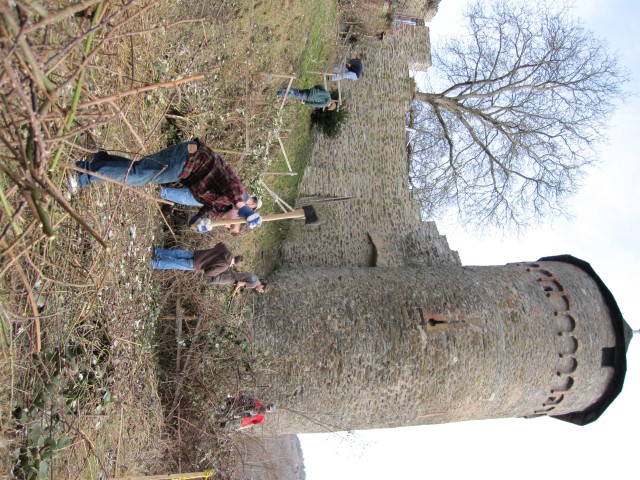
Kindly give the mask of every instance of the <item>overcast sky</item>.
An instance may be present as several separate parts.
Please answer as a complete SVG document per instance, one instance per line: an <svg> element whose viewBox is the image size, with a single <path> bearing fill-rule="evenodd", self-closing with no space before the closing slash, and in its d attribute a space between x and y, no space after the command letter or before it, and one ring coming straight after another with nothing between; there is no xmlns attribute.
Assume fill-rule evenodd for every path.
<svg viewBox="0 0 640 480"><path fill-rule="evenodd" d="M548 418L491 420L395 429L360 431L351 433L300 435L308 480L385 479L467 478L520 479L560 478L638 478L636 462L638 450L637 434L640 424L636 410L640 400L640 346L636 335L628 353L628 370L623 391L598 421L584 428ZM535 260L543 256L568 253L588 261L613 293L627 322L634 329L640 328L640 294L637 269L640 263L640 99L633 94L620 105L609 132L610 143L601 152L602 166L591 171L580 194L571 201L572 220L558 219L529 231L520 238L503 238L498 234L480 237L472 232L465 232L452 220L437 222L440 232L446 235L451 248L459 251L463 265L499 265L522 260ZM640 93L640 41L636 38L640 25L640 3L636 0L581 0L576 3L576 12L599 37L607 39L612 50L620 52L622 64L631 71L632 80L626 88L631 92ZM463 0L442 0L439 12L430 26L432 40L456 23L455 18L462 10Z"/></svg>

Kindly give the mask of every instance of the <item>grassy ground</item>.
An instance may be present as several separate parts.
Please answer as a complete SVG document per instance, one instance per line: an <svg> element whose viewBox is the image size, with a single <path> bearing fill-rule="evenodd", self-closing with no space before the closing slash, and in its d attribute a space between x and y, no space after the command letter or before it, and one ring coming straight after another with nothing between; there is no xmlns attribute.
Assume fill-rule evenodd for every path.
<svg viewBox="0 0 640 480"><path fill-rule="evenodd" d="M311 86L316 80L302 72L324 68L335 36L336 11L333 0L310 2L282 0L208 2L199 0L147 2L105 2L101 19L114 18L97 31L88 57L82 54L91 20L58 13L72 2L41 2L52 21L23 35L32 51L23 45L3 52L12 64L3 64L0 74L4 110L0 130L4 142L0 147L1 256L0 357L3 365L0 375L0 473L12 471L19 478L98 478L125 474L214 469L221 479L231 470L232 435L219 429L211 408L224 397L252 387L252 365L261 360L243 331L243 318L252 306L251 293L243 293L226 312L228 290L196 284L196 276L149 270L152 245L200 248L223 240L249 258L248 268L264 275L272 267L287 227L272 223L249 235L231 238L221 233L198 235L184 229L183 212L165 220L156 201L116 185L98 185L82 191L70 201L70 207L94 234L73 219L54 194L65 194L64 167L99 147L135 157L196 136L212 147L233 152L226 155L248 185L259 193L260 172L286 169L275 136L291 128L284 142L295 171L302 172L311 142L307 110L299 105L287 106L281 114L274 94L283 82L266 78L262 73L302 74L296 86ZM67 130L61 126L72 110L74 88L79 85L80 104L149 84L172 81L202 73L206 77L174 88L158 88L79 109ZM49 120L36 119L42 127L35 135L20 92L22 87L41 105L50 100ZM265 177L265 181L289 203L295 200L297 177ZM45 94L34 85L33 70L24 69L32 55L59 89ZM80 39L58 65L48 70L45 63L75 39ZM45 12L32 7L22 11L25 26L42 21ZM21 21L14 7L3 6L3 34L11 34L9 17ZM47 156L40 159L25 147L38 144L41 133ZM49 177L55 188L46 191L30 178ZM50 241L40 227L48 218L57 237ZM272 201L266 201L265 213L278 212ZM67 86L61 86L67 77L81 70ZM33 163L25 181L23 172L27 163ZM107 242L110 251L99 245L96 236ZM154 187L143 191L156 198ZM8 73L15 69L16 84Z"/></svg>

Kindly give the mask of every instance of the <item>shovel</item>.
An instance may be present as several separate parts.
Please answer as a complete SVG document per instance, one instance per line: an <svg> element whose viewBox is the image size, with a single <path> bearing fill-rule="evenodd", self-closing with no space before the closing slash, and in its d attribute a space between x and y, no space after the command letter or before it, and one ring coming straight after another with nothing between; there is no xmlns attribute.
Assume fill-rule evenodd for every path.
<svg viewBox="0 0 640 480"><path fill-rule="evenodd" d="M275 214L262 216L262 222L270 221L274 221L286 219L300 219L304 218L305 222L305 225L318 225L320 222L313 206L304 206L303 208L294 210L290 212L279 214ZM246 219L242 218L235 218L237 219L219 220L215 220L211 222L211 226L216 226L233 225L246 223Z"/></svg>

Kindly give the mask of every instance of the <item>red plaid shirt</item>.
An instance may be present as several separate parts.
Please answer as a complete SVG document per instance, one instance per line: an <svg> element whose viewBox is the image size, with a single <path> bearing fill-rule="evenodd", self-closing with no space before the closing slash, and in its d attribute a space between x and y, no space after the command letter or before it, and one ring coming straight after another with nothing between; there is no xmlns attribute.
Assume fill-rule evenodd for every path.
<svg viewBox="0 0 640 480"><path fill-rule="evenodd" d="M182 184L187 187L196 199L203 204L198 213L201 218L217 219L240 202L245 202L247 193L240 180L233 171L230 166L226 164L222 157L203 144L199 144L197 152L190 155L180 175Z"/></svg>

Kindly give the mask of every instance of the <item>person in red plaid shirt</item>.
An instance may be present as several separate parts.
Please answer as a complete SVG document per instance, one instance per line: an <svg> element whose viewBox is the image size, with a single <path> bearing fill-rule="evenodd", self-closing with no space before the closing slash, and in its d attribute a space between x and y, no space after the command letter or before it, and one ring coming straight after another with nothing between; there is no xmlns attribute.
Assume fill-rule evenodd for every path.
<svg viewBox="0 0 640 480"><path fill-rule="evenodd" d="M196 140L172 146L143 158L135 162L127 158L109 154L103 151L94 154L91 160L76 162L76 166L85 171L78 174L77 180L69 175L68 179L73 192L78 186L85 187L94 182L103 182L108 181L90 174L95 173L134 186L143 186L151 183L160 184L182 182L201 206L197 214L188 221L191 229L200 232L208 232L212 229L211 221L222 217L231 210L237 210L238 216L246 219L248 228L254 228L262 224L262 217L253 211L261 206L260 198L249 196L241 181L222 157L200 142Z"/></svg>

